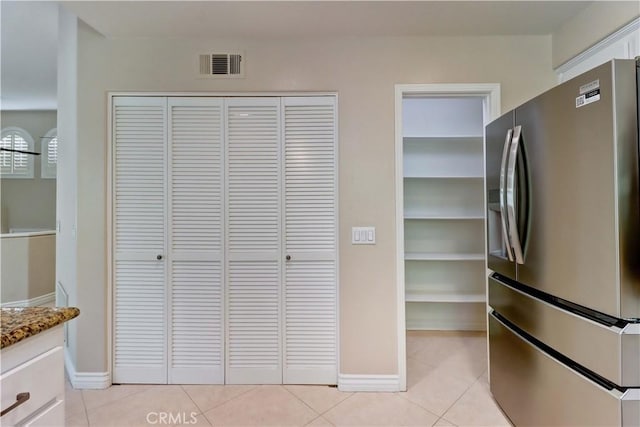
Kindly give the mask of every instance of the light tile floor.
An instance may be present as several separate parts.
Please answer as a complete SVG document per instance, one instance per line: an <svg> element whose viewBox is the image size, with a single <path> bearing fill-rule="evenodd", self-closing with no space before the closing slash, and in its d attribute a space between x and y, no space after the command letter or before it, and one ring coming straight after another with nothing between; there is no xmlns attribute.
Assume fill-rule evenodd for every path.
<svg viewBox="0 0 640 427"><path fill-rule="evenodd" d="M408 392L404 393L343 393L332 387L320 386L288 386L120 385L104 390L73 390L67 382L66 399L66 423L68 427L95 426L162 426L172 425L217 426L488 426L511 426L492 399L487 381L487 352L484 334L471 332L427 332L409 331L407 335Z"/></svg>

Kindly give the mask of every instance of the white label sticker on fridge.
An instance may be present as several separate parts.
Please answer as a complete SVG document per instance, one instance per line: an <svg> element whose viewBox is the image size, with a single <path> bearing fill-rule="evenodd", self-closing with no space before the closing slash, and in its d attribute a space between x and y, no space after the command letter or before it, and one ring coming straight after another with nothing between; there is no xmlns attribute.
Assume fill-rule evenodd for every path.
<svg viewBox="0 0 640 427"><path fill-rule="evenodd" d="M596 89L599 89L599 79L596 80L591 82L587 84L580 86L579 90L579 94L582 95L588 92L592 91Z"/></svg>
<svg viewBox="0 0 640 427"><path fill-rule="evenodd" d="M576 109L581 107L600 100L600 90L599 88L590 91L584 94L577 97L576 100Z"/></svg>

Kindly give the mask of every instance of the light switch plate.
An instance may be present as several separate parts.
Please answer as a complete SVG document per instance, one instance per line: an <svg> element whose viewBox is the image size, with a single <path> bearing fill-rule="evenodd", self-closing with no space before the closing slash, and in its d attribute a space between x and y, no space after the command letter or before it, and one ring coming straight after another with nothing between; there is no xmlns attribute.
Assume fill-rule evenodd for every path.
<svg viewBox="0 0 640 427"><path fill-rule="evenodd" d="M352 227L352 244L367 245L371 245L376 244L375 233L375 227L368 226L366 227Z"/></svg>

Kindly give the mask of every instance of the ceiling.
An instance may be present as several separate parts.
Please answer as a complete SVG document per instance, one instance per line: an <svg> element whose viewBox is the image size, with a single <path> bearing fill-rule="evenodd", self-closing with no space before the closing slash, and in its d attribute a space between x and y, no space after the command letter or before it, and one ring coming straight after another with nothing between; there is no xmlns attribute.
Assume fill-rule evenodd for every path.
<svg viewBox="0 0 640 427"><path fill-rule="evenodd" d="M109 37L157 37L166 36L194 38L219 37L257 37L266 38L336 36L388 36L549 34L591 2L569 1L530 1L526 2L484 1L255 1L172 1L160 2L114 1L92 2L65 2L65 6L102 34Z"/></svg>
<svg viewBox="0 0 640 427"><path fill-rule="evenodd" d="M588 1L299 1L264 1L62 1L65 7L106 37L117 38L141 37L210 38L222 37L263 38L369 36L537 35L550 34L592 2ZM0 95L1 109L56 109L57 2L5 1L0 1L2 62Z"/></svg>

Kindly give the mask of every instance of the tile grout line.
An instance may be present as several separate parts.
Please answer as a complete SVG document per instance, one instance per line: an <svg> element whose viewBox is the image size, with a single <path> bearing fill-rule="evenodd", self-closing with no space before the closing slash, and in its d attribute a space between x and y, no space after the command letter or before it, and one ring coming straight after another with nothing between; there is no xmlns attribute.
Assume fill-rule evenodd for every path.
<svg viewBox="0 0 640 427"><path fill-rule="evenodd" d="M344 402L354 396L354 395L359 392L348 392L351 394L344 399L343 399L339 402L336 403L329 408L320 414L323 415L327 413L331 410ZM328 421L332 424L334 424L330 422L331 421Z"/></svg>
<svg viewBox="0 0 640 427"><path fill-rule="evenodd" d="M91 408L87 408L84 399L84 390L91 391L95 391L99 392L101 391L105 391L112 387L119 387L123 385L119 385L121 384L115 385L112 384L111 386L105 389L79 389L82 393L83 403L88 414L88 410L95 410L102 407L119 401L127 397L130 397L136 394L141 393L149 389L135 391L120 397L112 401L106 402ZM152 387L156 384L152 384L150 386ZM128 383L123 386L130 385ZM133 385L139 385L137 384L130 384Z"/></svg>
<svg viewBox="0 0 640 427"><path fill-rule="evenodd" d="M184 384L181 384L179 385L182 391L186 394L189 399L195 406L200 412L196 415L203 415L209 424L212 425L211 423L204 413L204 412L199 406L193 399L189 393L184 389Z"/></svg>
<svg viewBox="0 0 640 427"><path fill-rule="evenodd" d="M310 424L314 422L320 418L328 422L332 425L335 425L332 423L325 419L327 418L322 417L322 415L319 415L315 418L314 418L307 423L303 425L305 426L305 427L310 425Z"/></svg>
<svg viewBox="0 0 640 427"><path fill-rule="evenodd" d="M471 383L468 387L443 413L442 418L444 418L444 417L449 410L464 397L469 390L477 383L482 374L480 374L476 380Z"/></svg>
<svg viewBox="0 0 640 427"><path fill-rule="evenodd" d="M437 424L437 420L441 417L437 414L417 403L412 401L407 398L403 396L397 396L403 399L405 401L411 404L416 406L422 410L436 417L437 418L436 422ZM398 394L402 392L397 392L393 394Z"/></svg>
<svg viewBox="0 0 640 427"><path fill-rule="evenodd" d="M454 402L443 411L442 415L438 415L427 408L418 403L411 400L406 394L401 392L399 396L407 401L436 416L440 418L436 422L436 423L442 418L444 418L444 415L468 392L473 385L475 385L486 371L483 371L483 373L473 380L455 400ZM462 378L453 374L452 376L459 380L466 380L466 378Z"/></svg>
<svg viewBox="0 0 640 427"><path fill-rule="evenodd" d="M81 389L81 393L80 393L84 411L85 416L87 424L87 426L90 426L90 423L88 415L88 411L84 398L84 393Z"/></svg>
<svg viewBox="0 0 640 427"><path fill-rule="evenodd" d="M296 395L286 387L287 386L283 384L279 385L286 391L299 401L304 405L314 412L314 413L318 415L312 420L308 422L311 422L321 416L321 414L309 405L306 402ZM309 423L305 424L306 425Z"/></svg>
<svg viewBox="0 0 640 427"><path fill-rule="evenodd" d="M305 402L286 387L286 385L282 385L285 389L304 404L318 414L317 418L323 416L325 414L337 406L341 404L350 398L358 392L348 392L349 394L348 396L338 402L334 404L324 411L323 412L319 412L312 408ZM345 392L341 392L338 390L336 390L340 393L347 393ZM329 422L333 425L334 424L327 420Z"/></svg>
<svg viewBox="0 0 640 427"><path fill-rule="evenodd" d="M184 388L185 385L180 385L188 396L196 406L210 423L211 425L215 425L207 418L206 413L220 407L238 398L254 390L260 386L258 385L247 385L251 387L248 390L244 391L233 397L223 401L210 408L206 410L202 410L199 405L197 405L191 396ZM201 384L204 385L220 386L224 387L228 384ZM186 384L189 385L198 385L196 384Z"/></svg>
<svg viewBox="0 0 640 427"><path fill-rule="evenodd" d="M454 402L443 411L443 415L441 415L441 416L427 408L423 406L419 403L412 401L409 397L401 396L403 398L407 401L436 416L439 417L438 422L440 418L443 418L445 413L469 390L475 383L475 381L474 380L458 397Z"/></svg>
<svg viewBox="0 0 640 427"><path fill-rule="evenodd" d="M436 424L442 420L443 420L447 423L453 426L455 426L457 427L458 425L450 421L442 416L436 423ZM435 424L434 425L435 427Z"/></svg>
<svg viewBox="0 0 640 427"><path fill-rule="evenodd" d="M65 407L65 425L68 417L68 414L66 410L66 406L68 401L67 394L68 391L67 386L67 382L71 390L79 392L80 396L80 399L82 403L82 407L86 423L89 427L89 421L88 412L84 400L84 396L81 389L74 389L65 372L64 378L65 380L65 387L64 398L63 403Z"/></svg>

